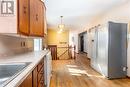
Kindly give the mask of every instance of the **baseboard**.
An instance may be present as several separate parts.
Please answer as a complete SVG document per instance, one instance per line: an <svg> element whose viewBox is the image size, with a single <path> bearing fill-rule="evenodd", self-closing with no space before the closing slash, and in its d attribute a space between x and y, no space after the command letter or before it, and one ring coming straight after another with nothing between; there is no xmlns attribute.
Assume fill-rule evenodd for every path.
<svg viewBox="0 0 130 87"><path fill-rule="evenodd" d="M128 79L130 79L130 76L127 76Z"/></svg>
<svg viewBox="0 0 130 87"><path fill-rule="evenodd" d="M89 53L85 52L83 53L87 54Z"/></svg>

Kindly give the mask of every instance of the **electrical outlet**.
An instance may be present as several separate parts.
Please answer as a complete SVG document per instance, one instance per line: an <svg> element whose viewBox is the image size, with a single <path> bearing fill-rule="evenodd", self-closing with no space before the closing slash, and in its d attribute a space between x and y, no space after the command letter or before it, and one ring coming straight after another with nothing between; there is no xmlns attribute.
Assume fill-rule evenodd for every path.
<svg viewBox="0 0 130 87"><path fill-rule="evenodd" d="M24 43L23 41L23 47L27 46L26 45L25 41Z"/></svg>
<svg viewBox="0 0 130 87"><path fill-rule="evenodd" d="M21 48L23 46L22 42L20 42Z"/></svg>

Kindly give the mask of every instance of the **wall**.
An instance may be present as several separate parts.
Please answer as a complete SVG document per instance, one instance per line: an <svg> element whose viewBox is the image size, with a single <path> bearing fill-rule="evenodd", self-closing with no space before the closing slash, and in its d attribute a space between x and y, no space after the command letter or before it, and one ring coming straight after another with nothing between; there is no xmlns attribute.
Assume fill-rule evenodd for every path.
<svg viewBox="0 0 130 87"><path fill-rule="evenodd" d="M130 13L130 1L129 1L126 3L121 5L109 10L104 12L104 13L101 14L96 16L95 19L91 20L88 24L87 22L86 29L88 30L90 28L95 26L99 24L103 24L107 22L108 21L118 22L122 22L125 23L123 22L127 23L130 22L130 15L129 17Z"/></svg>
<svg viewBox="0 0 130 87"><path fill-rule="evenodd" d="M48 45L53 45L64 46L68 46L69 42L69 31L68 30L61 33L58 33L56 30L48 29L48 36L47 34ZM60 42L66 42L66 44L60 44Z"/></svg>
<svg viewBox="0 0 130 87"><path fill-rule="evenodd" d="M62 47L68 47L69 43L69 31L68 30L61 32L63 33L58 33L56 30L52 29L48 29L48 33L47 37L48 45L57 45L58 47L57 52L58 54L57 55L58 57L64 53L68 48L59 48ZM69 57L68 56L68 52L67 52L61 57L59 58L62 59L68 59Z"/></svg>
<svg viewBox="0 0 130 87"><path fill-rule="evenodd" d="M28 51L32 51L33 49L33 39L29 39L17 37L8 36L2 35L0 35L0 57L11 55L13 55L26 52ZM25 46L20 46L22 45L24 45L20 42L25 42Z"/></svg>
<svg viewBox="0 0 130 87"><path fill-rule="evenodd" d="M70 30L69 35L69 44L71 45L75 45L76 47L76 52L77 54L79 52L79 48L78 50L79 46L79 41L78 43L79 40L78 35L78 31L74 30Z"/></svg>

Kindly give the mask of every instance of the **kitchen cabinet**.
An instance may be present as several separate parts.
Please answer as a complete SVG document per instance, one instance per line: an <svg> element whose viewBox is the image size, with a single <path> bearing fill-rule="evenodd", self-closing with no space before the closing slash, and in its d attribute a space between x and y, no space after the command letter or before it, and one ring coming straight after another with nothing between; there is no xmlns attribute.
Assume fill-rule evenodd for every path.
<svg viewBox="0 0 130 87"><path fill-rule="evenodd" d="M37 79L37 75L38 77L37 73L38 75L37 70L37 66L33 71L33 87L37 87L38 85L37 81L38 83Z"/></svg>
<svg viewBox="0 0 130 87"><path fill-rule="evenodd" d="M37 68L38 66L37 70L38 74L36 75L38 76L37 79L38 83L38 87L44 87L44 60L43 60L38 64Z"/></svg>
<svg viewBox="0 0 130 87"><path fill-rule="evenodd" d="M36 4L37 0L30 0L30 8L33 8L31 9L30 10L30 15L31 13L30 18L30 35L35 35L33 34L37 31L35 31L37 28L36 23L38 15L37 12L37 2Z"/></svg>
<svg viewBox="0 0 130 87"><path fill-rule="evenodd" d="M43 37L44 35L44 30L46 26L44 26L46 22L45 18L46 18L44 7L44 2L43 2L39 0L13 0L14 3L13 8L14 6L14 10L13 14L4 14L0 16L0 26L1 24L0 29L1 27L0 32L0 33L4 34L15 35L23 35L30 36Z"/></svg>
<svg viewBox="0 0 130 87"><path fill-rule="evenodd" d="M18 32L21 33L28 35L29 33L29 7L28 3L29 5L29 0L19 0L19 4L20 2L19 7L19 11L18 9L19 13L19 25Z"/></svg>
<svg viewBox="0 0 130 87"><path fill-rule="evenodd" d="M43 26L44 28L43 22L44 24L44 19L43 21L44 17L43 8L43 4L41 3L44 3L39 0L32 0L29 2L33 4L30 4L30 7L34 9L30 9L30 14L32 14L30 17L30 35L33 36L37 36L35 35L40 36L44 36L44 30Z"/></svg>
<svg viewBox="0 0 130 87"><path fill-rule="evenodd" d="M32 72L22 83L19 87L33 87L32 82Z"/></svg>
<svg viewBox="0 0 130 87"><path fill-rule="evenodd" d="M32 72L22 83L19 87L44 87L44 59L42 59Z"/></svg>

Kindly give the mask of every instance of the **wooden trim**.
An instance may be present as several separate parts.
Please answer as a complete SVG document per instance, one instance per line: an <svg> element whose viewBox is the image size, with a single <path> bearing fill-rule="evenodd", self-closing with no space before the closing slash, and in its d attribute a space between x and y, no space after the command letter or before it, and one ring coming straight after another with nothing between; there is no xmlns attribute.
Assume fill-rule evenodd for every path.
<svg viewBox="0 0 130 87"><path fill-rule="evenodd" d="M17 7L16 5L17 9L17 33L19 33L19 0L17 0Z"/></svg>
<svg viewBox="0 0 130 87"><path fill-rule="evenodd" d="M44 37L44 35L39 35L33 34L29 34L29 36L40 37Z"/></svg>
<svg viewBox="0 0 130 87"><path fill-rule="evenodd" d="M75 48L73 47L56 47L59 48Z"/></svg>
<svg viewBox="0 0 130 87"><path fill-rule="evenodd" d="M29 5L29 11L28 9L29 13L29 18L28 16L29 20L29 32L28 37L30 33L30 0L28 0L29 2L28 7Z"/></svg>

